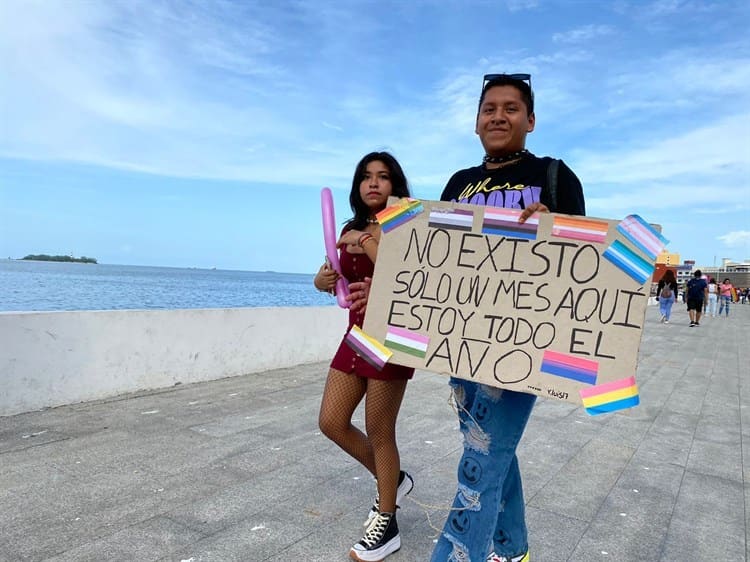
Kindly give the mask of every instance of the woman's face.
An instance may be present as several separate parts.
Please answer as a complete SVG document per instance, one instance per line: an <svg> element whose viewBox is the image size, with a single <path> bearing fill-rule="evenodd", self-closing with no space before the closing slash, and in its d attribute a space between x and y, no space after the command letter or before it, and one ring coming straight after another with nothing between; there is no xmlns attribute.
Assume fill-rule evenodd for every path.
<svg viewBox="0 0 750 562"><path fill-rule="evenodd" d="M366 167L364 177L359 186L360 194L361 198L370 209L374 211L378 211L384 208L388 198L392 193L392 185L389 171L386 165L382 161L376 160L368 163Z"/></svg>

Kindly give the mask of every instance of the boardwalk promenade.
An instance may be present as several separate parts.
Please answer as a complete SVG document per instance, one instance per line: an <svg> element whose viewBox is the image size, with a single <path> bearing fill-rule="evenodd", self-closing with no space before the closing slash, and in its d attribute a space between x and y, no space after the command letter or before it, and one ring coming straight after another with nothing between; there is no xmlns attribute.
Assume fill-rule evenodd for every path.
<svg viewBox="0 0 750 562"><path fill-rule="evenodd" d="M315 364L0 418L0 561L152 561L333 562L346 560L349 547L359 538L374 489L373 480L317 431L317 412L327 364ZM742 561L749 560L750 492L750 306L734 306L730 318L710 318L691 329L683 305L677 305L670 325L659 324L657 307L649 307L637 374L642 405L628 413L594 417L569 404L539 400L519 452L526 495L533 562ZM388 562L426 562L455 490L455 469L462 447L445 377L420 371L408 388L398 426L403 465L415 477L416 487L398 515L403 547Z"/></svg>

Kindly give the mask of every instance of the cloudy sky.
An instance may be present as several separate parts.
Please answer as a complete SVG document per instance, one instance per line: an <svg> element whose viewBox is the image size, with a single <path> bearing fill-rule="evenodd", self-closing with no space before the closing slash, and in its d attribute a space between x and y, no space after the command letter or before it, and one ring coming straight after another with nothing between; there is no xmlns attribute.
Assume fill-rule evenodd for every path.
<svg viewBox="0 0 750 562"><path fill-rule="evenodd" d="M452 171L479 163L483 153L474 129L476 104L484 72L529 72L535 89L537 126L527 141L532 153L561 157L582 179L590 216L617 219L633 213L662 226L671 250L704 265L750 258L750 4L746 0L709 2L685 0L631 1L563 0L265 1L0 1L0 257L21 257L30 253L87 255L108 263L314 273L324 257L319 198L321 186L334 188L338 223L351 216L347 201L354 165L371 150L389 150L401 161L417 198L437 199Z"/></svg>

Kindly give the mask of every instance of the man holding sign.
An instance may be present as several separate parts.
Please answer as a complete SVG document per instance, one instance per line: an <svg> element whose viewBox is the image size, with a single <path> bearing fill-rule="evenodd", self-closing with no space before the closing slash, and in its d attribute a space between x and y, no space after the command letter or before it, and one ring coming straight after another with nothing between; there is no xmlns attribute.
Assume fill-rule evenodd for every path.
<svg viewBox="0 0 750 562"><path fill-rule="evenodd" d="M458 489L453 506L431 558L432 562L463 560L474 562L527 562L529 558L523 492L516 451L535 402L536 395L501 389L452 376L451 380L464 440L464 451L458 467ZM486 154L481 165L456 172L448 182L440 200L523 210L518 222L522 223L534 213L549 212L585 215L585 205L581 184L573 172L559 160L536 157L525 149L526 136L535 126L534 99L528 74L489 74L484 77L475 128Z"/></svg>

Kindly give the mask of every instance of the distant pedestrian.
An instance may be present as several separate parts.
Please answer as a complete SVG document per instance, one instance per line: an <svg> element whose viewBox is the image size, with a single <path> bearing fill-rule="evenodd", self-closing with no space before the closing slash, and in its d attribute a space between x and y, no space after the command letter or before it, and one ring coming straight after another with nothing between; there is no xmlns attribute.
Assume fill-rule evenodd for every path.
<svg viewBox="0 0 750 562"><path fill-rule="evenodd" d="M358 562L380 561L400 548L401 544L396 518L397 505L413 487L412 477L400 469L400 459L396 439L396 421L408 380L412 378L415 369L388 363L380 370L369 364L346 343L349 333L355 325L361 328L364 318L364 310L352 307L349 312L349 324L344 337L331 363L323 395L318 424L322 432L369 471L376 478L377 494L365 524L366 529L363 538L350 549L350 557ZM340 263L343 275L351 282L360 282L372 276L382 229L374 215L386 207L388 196L409 197L408 184L402 168L393 156L386 152L374 152L363 157L356 167L349 198L354 217L346 223L337 245L342 248ZM324 263L314 279L314 286L322 291L334 291L338 277L337 273ZM365 397L365 433L352 424L352 415ZM354 300L363 295L350 294L350 299Z"/></svg>
<svg viewBox="0 0 750 562"><path fill-rule="evenodd" d="M688 281L687 286L687 308L690 318L690 327L700 326L699 322L702 314L704 300L707 299L708 293L707 282L701 278L701 270L696 270L693 278Z"/></svg>
<svg viewBox="0 0 750 562"><path fill-rule="evenodd" d="M668 323L671 315L671 310L676 298L678 287L676 279L672 270L667 269L658 284L657 292L661 315L661 323Z"/></svg>
<svg viewBox="0 0 750 562"><path fill-rule="evenodd" d="M720 298L720 302L718 314L721 316L722 311L726 311L725 315L728 317L729 313L729 306L733 299L733 286L730 281L729 278L725 278L719 287Z"/></svg>
<svg viewBox="0 0 750 562"><path fill-rule="evenodd" d="M715 279L709 276L708 289L708 305L706 315L710 315L711 317L715 317L717 308L718 292L718 286Z"/></svg>

